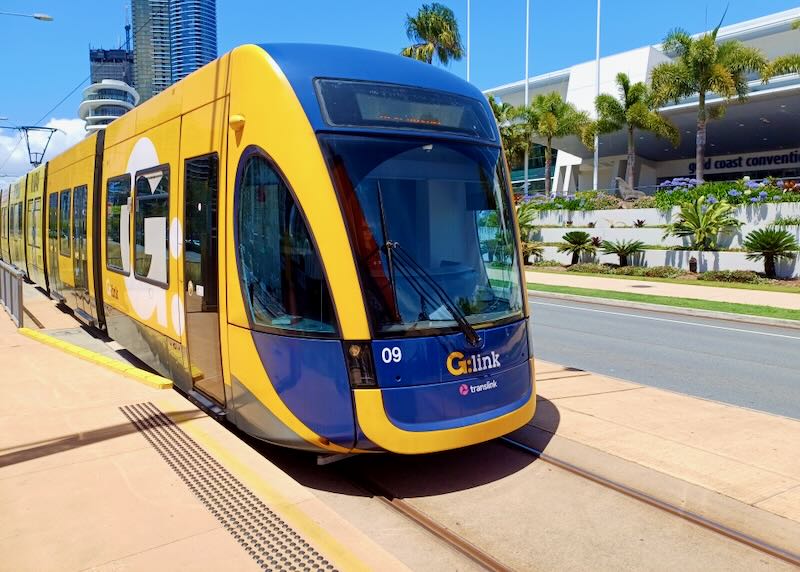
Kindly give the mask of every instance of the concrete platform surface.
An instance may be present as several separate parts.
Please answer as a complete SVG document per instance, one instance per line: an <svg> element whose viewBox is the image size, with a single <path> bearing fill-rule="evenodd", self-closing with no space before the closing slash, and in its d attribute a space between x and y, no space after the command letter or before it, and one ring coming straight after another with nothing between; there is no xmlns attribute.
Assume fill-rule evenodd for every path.
<svg viewBox="0 0 800 572"><path fill-rule="evenodd" d="M800 553L800 421L636 384L551 363L537 361L537 388L540 401L532 426L548 433L654 470L680 482L698 486L780 517L788 529L797 532L793 548Z"/></svg>
<svg viewBox="0 0 800 572"><path fill-rule="evenodd" d="M628 279L611 278L600 276L588 276L569 273L526 271L527 282L557 286L567 286L662 296L768 306L790 309L800 309L800 288L797 293L708 286Z"/></svg>
<svg viewBox="0 0 800 572"><path fill-rule="evenodd" d="M0 317L0 391L4 397L0 425L0 570L188 570L197 569L260 570L252 543L273 541L279 555L289 552L291 539L309 544L304 553L316 550L320 564L341 570L405 570L402 564L292 479L174 391L158 391L19 335L3 313ZM138 431L120 408L147 403L166 414L170 431L178 441L167 453L147 441L150 430ZM219 469L206 459L207 470L226 471L230 491L210 486L200 464L192 473L185 470L192 458L180 456L191 446L219 462ZM257 527L234 526L220 516L222 505L232 506L242 499L248 503L236 517L246 524L252 512L266 515ZM259 533L270 532L273 524L290 536L254 537Z"/></svg>

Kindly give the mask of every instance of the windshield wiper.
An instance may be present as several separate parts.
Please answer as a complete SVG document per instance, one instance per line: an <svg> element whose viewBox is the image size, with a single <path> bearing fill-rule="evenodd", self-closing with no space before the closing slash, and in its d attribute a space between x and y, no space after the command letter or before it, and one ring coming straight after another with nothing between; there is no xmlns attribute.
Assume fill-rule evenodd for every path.
<svg viewBox="0 0 800 572"><path fill-rule="evenodd" d="M407 271L409 267L418 273L430 287L450 313L459 326L469 344L476 348L482 341L477 332L467 320L464 313L447 293L424 267L423 267L396 241L388 240L385 245L387 253L393 252L395 254L394 261L399 270L411 282L416 282L412 286L422 297L425 291Z"/></svg>

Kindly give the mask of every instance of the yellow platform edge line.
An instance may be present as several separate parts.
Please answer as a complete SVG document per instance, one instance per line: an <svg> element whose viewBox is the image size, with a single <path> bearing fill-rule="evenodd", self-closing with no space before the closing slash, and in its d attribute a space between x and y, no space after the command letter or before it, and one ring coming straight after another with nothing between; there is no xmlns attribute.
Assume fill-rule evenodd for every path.
<svg viewBox="0 0 800 572"><path fill-rule="evenodd" d="M245 484L251 490L264 500L270 508L276 511L282 517L316 549L335 563L339 569L357 572L369 572L370 568L358 557L295 503L286 498L282 493L267 484L258 474L228 451L212 436L195 424L190 421L181 423L182 428L209 453ZM156 403L169 418L174 415L169 405L164 401Z"/></svg>
<svg viewBox="0 0 800 572"><path fill-rule="evenodd" d="M146 371L127 363L118 361L54 337L25 327L17 329L20 334L75 356L89 362L114 371L138 382L155 389L171 389L173 385L172 381L163 377Z"/></svg>

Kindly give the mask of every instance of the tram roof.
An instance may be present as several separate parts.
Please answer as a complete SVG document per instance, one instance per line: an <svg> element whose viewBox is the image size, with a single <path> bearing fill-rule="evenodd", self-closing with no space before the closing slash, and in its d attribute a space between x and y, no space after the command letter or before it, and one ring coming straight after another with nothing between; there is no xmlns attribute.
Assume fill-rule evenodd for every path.
<svg viewBox="0 0 800 572"><path fill-rule="evenodd" d="M258 45L274 59L288 79L315 130L329 128L323 119L314 86L314 80L318 78L343 79L399 84L448 92L469 97L482 103L491 117L486 97L478 88L455 75L438 67L398 55L368 49L322 44L277 43Z"/></svg>

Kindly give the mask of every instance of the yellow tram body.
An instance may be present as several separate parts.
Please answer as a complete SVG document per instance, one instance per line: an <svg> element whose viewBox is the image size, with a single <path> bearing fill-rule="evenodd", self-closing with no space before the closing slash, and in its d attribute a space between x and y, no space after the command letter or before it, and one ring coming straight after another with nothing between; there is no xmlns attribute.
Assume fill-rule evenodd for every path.
<svg viewBox="0 0 800 572"><path fill-rule="evenodd" d="M237 192L246 155L256 152L290 191L312 239L303 249L316 249L335 314L336 334L330 342L340 348L371 341L376 335L362 295L364 279L355 260L341 202L303 96L268 47L244 45L223 56L111 123L102 134L93 134L11 185L0 199L0 257L27 271L29 278L74 309L79 317L105 330L139 358L211 409L226 414L230 421L259 438L296 448L335 453L384 450L406 453L422 453L459 447L491 439L520 427L532 417L535 406L532 358L526 337L527 302L520 292L513 332L502 335L514 341L518 392L510 403L476 409L465 421L427 422L416 427L399 424L388 415L388 390L378 386L349 386L330 395L349 404L352 439L332 437L321 429L341 421L311 423L306 408L285 397L293 385L320 374L303 368L316 349L295 356L286 348L268 327L263 335L254 333L252 310L240 282L243 264L237 234ZM519 276L519 235L512 217L509 228L511 265ZM270 371L284 376L280 359L286 360L300 380L271 378ZM278 187L258 186L256 200ZM346 355L330 369L345 372ZM468 386L452 377L453 391ZM316 399L313 388L305 394L306 401ZM16 220L15 209L25 213L25 220ZM22 228L28 229L27 252ZM310 408L321 412L325 402ZM503 202L511 198L505 186ZM503 164L500 177L508 177Z"/></svg>

